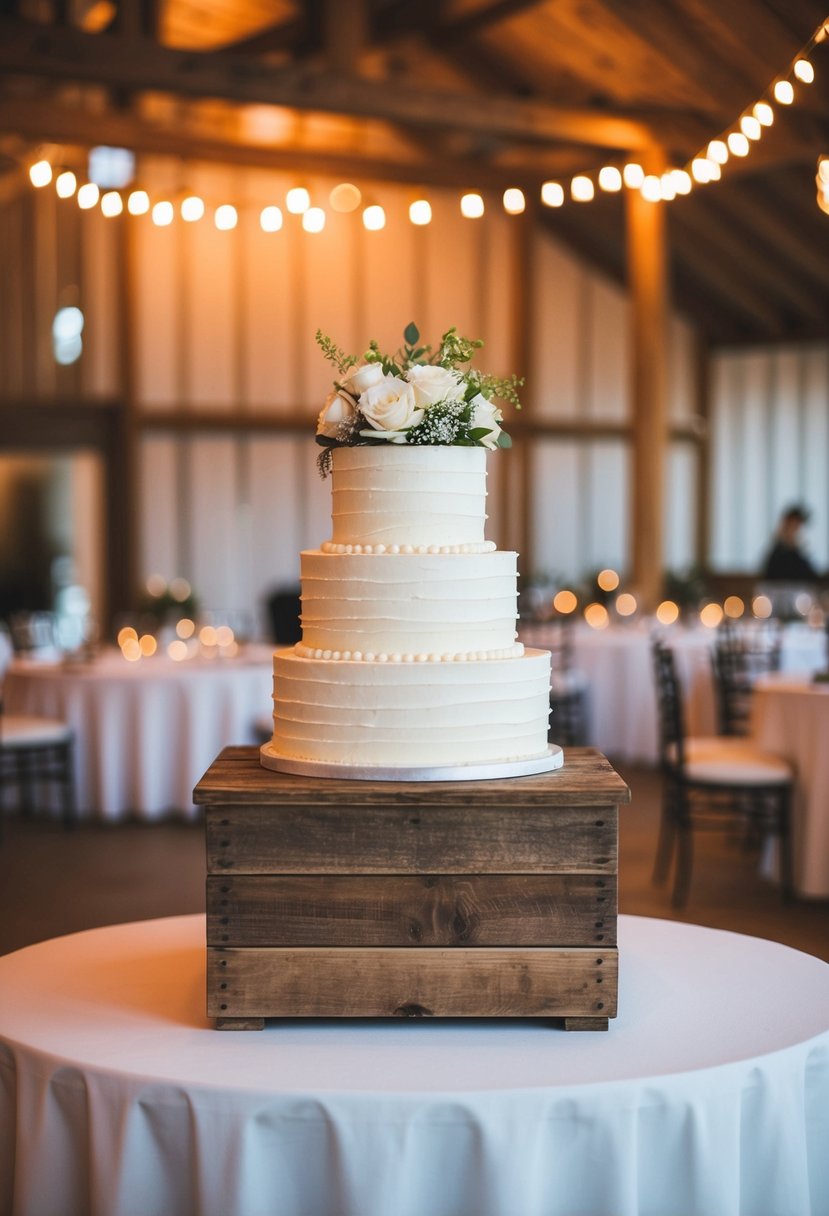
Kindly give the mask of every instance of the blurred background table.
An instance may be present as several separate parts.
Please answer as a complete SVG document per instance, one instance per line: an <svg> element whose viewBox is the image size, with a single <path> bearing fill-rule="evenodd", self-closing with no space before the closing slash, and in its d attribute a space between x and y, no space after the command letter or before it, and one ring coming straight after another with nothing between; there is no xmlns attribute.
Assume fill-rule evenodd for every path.
<svg viewBox="0 0 829 1216"><path fill-rule="evenodd" d="M195 815L192 799L193 786L225 745L257 742L256 722L270 714L272 690L272 647L247 646L235 658L192 658L178 662L160 655L129 663L117 650L105 651L89 662L57 663L18 659L9 666L4 686L6 712L57 717L70 724L75 733L75 779L78 814L111 819L134 813L150 819L171 812Z"/></svg>
<svg viewBox="0 0 829 1216"><path fill-rule="evenodd" d="M597 630L578 620L571 625L573 665L585 678L585 744L596 747L614 760L647 765L658 764L657 710L651 650L654 621L638 620ZM678 625L658 629L661 637L674 652L685 699L686 730L689 734L709 736L717 733L717 714L711 662L715 631L706 627ZM784 626L780 668L787 673L810 673L826 665L826 636L823 630L795 623ZM544 647L545 627L544 622L521 622L518 635L525 644ZM555 742L555 714L551 722L551 736Z"/></svg>
<svg viewBox="0 0 829 1216"><path fill-rule="evenodd" d="M781 672L768 675L755 682L752 708L752 733L761 746L786 758L795 767L795 794L792 823L795 891L802 896L829 899L829 683L813 683L807 676Z"/></svg>
<svg viewBox="0 0 829 1216"><path fill-rule="evenodd" d="M273 1020L262 1032L217 1033L205 1017L205 923L201 915L117 925L54 939L0 958L0 1209L21 1216L67 1216L80 1212L125 1216L155 1212L170 1216L336 1213L340 1216L411 1216L450 1211L458 1216L572 1216L576 1212L710 1216L715 1212L829 1212L829 1177L825 1151L829 1085L829 965L770 941L662 920L621 916L619 1015L606 1034L568 1033L542 1020Z"/></svg>

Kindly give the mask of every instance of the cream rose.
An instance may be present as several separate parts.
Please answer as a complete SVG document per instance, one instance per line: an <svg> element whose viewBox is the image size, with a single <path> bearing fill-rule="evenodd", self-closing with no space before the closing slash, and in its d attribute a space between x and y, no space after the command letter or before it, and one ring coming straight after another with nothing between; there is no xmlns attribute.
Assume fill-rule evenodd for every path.
<svg viewBox="0 0 829 1216"><path fill-rule="evenodd" d="M340 389L334 389L329 393L318 419L317 428L317 434L332 439L337 439L340 426L344 423L349 422L354 418L356 411L356 403L354 398L348 393Z"/></svg>
<svg viewBox="0 0 829 1216"><path fill-rule="evenodd" d="M414 391L416 406L427 407L441 401L453 401L461 399L464 393L464 387L461 376L455 371L439 366L424 364L415 364L408 369L407 378Z"/></svg>
<svg viewBox="0 0 829 1216"><path fill-rule="evenodd" d="M360 397L359 406L360 410L375 432L403 432L418 424L424 416L424 411L416 407L413 387L405 381L391 375L383 377L381 381L365 390ZM386 433L381 437L390 437Z"/></svg>
<svg viewBox="0 0 829 1216"><path fill-rule="evenodd" d="M345 374L340 382L343 388L355 397L359 396L371 387L381 382L384 377L382 364L378 362L371 362L351 369Z"/></svg>
<svg viewBox="0 0 829 1216"><path fill-rule="evenodd" d="M498 438L501 432L500 422L503 416L501 410L479 392L471 401L472 411L470 422L470 430L485 428L490 432L477 441L487 448L493 449L498 446Z"/></svg>

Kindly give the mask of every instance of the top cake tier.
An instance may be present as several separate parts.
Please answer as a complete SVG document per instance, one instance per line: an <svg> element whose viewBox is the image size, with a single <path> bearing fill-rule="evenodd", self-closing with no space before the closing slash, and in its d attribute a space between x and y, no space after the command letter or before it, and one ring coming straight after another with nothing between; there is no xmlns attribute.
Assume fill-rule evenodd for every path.
<svg viewBox="0 0 829 1216"><path fill-rule="evenodd" d="M404 550L461 551L487 551L496 547L484 539L486 490L486 450L479 447L386 445L342 447L333 451L332 540L322 546L323 550L341 552L360 546L362 551L376 552Z"/></svg>

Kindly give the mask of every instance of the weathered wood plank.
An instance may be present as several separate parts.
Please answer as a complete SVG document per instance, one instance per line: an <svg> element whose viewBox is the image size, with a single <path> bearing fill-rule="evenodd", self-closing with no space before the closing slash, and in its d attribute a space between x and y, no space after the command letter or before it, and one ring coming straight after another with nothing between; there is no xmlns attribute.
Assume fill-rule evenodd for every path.
<svg viewBox="0 0 829 1216"><path fill-rule="evenodd" d="M208 807L206 828L208 873L264 873L282 874L361 873L574 873L604 875L617 872L617 809L614 805L585 808L560 806L554 809L508 805L459 807L386 805L314 806L294 805L288 800L281 806Z"/></svg>
<svg viewBox="0 0 829 1216"><path fill-rule="evenodd" d="M207 878L207 943L216 946L397 946L614 946L616 942L616 876L608 876L599 888L593 875L492 875L348 876L248 875Z"/></svg>
<svg viewBox="0 0 829 1216"><path fill-rule="evenodd" d="M238 804L274 806L279 803L367 807L392 804L423 807L438 802L447 807L497 806L507 816L517 807L593 806L599 804L620 804L630 802L630 790L601 753L591 748L566 749L564 767L552 772L531 776L480 781L420 782L359 781L309 777L274 772L261 767L256 747L225 748L194 789L194 801L202 806Z"/></svg>
<svg viewBox="0 0 829 1216"><path fill-rule="evenodd" d="M537 949L327 949L321 948L222 950L208 948L208 1015L214 1017L371 1017L378 1016L613 1017L616 1012L618 963L617 950Z"/></svg>

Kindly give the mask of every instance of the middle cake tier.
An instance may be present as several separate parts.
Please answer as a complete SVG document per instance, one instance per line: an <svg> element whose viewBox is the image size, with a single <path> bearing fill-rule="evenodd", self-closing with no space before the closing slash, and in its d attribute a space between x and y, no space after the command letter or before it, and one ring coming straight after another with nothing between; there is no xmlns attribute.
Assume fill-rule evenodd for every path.
<svg viewBox="0 0 829 1216"><path fill-rule="evenodd" d="M447 657L464 654L499 657L521 653L516 641L517 599L517 556L514 552L410 554L334 554L314 550L301 553L301 608L302 640L298 653L324 652L316 657L374 657L382 655L394 661L409 656Z"/></svg>

